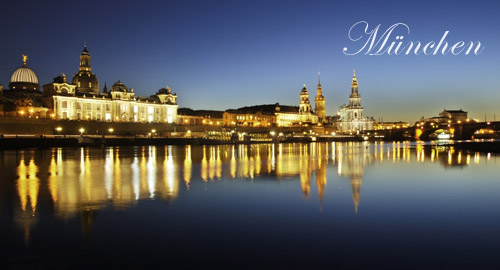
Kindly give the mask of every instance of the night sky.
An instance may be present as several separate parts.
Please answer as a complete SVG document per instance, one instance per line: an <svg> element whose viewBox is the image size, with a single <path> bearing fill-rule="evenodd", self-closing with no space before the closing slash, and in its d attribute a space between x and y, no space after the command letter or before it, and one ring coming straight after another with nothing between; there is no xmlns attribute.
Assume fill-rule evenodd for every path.
<svg viewBox="0 0 500 270"><path fill-rule="evenodd" d="M483 120L486 112L489 120L500 119L500 34L500 4L495 1L352 1L213 1L10 1L1 3L0 82L6 87L14 70L22 65L21 53L29 56L28 64L37 74L41 85L50 83L54 77L64 72L70 80L78 70L79 56L85 41L91 54L93 71L97 74L101 87L107 82L108 87L118 80L135 89L137 95L151 95L158 89L169 85L178 95L179 107L222 110L249 105L276 103L298 106L300 91L304 82L310 91L312 102L316 93L317 72L321 70L321 79L328 115L336 114L339 106L348 102L352 70L356 69L365 115L390 121L402 120L413 122L423 116L427 117L436 116L443 108L469 110L469 116ZM452 44L459 41L480 41L485 48L481 55L407 55L393 56L343 55L343 47L359 48L347 36L350 26L361 20L367 21L371 28L381 23L381 31L398 22L406 23L412 29L404 41L438 42L445 31L450 30L447 41Z"/></svg>

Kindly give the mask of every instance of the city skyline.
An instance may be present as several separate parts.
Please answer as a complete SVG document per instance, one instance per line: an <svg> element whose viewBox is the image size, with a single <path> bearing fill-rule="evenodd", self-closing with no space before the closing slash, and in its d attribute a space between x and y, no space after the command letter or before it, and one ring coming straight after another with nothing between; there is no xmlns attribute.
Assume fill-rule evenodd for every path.
<svg viewBox="0 0 500 270"><path fill-rule="evenodd" d="M120 79L140 95L147 95L168 84L179 94L179 107L220 110L260 104L298 105L300 88L305 83L313 97L317 82L317 72L321 71L321 79L327 115L335 115L341 105L348 102L353 68L357 70L360 92L366 115L390 121L400 120L414 122L422 116L429 117L437 115L442 109L462 109L468 111L471 117L483 120L486 113L490 121L498 112L498 73L493 59L499 55L495 48L500 42L490 34L498 23L492 20L495 8L483 9L487 2L473 6L464 2L464 6L449 7L447 2L440 2L433 11L415 5L410 13L404 7L385 10L372 4L352 6L321 1L311 6L298 1L288 3L242 2L219 1L208 6L202 2L164 3L124 4L91 2L88 8L92 14L76 7L76 3L64 4L51 3L11 4L6 9L6 20L11 21L22 12L24 20L9 27L3 26L4 42L0 47L0 83L6 87L11 72L21 65L21 54L29 55L28 65L37 73L41 85L51 83L53 78L64 72L69 75L78 72L78 56L85 41L92 55L93 67L102 88L105 82L109 86ZM347 35L350 26L360 20L366 20L373 26L380 24L386 27L401 21L411 26L413 39L438 40L443 31L450 30L449 41L466 40L479 40L486 46L481 55L437 56L345 56L341 49L350 44ZM473 15L464 22L459 15L474 8L481 9L481 16ZM38 18L45 15L50 18L36 24ZM60 25L60 20L69 21L67 25ZM130 17L125 14L137 14Z"/></svg>

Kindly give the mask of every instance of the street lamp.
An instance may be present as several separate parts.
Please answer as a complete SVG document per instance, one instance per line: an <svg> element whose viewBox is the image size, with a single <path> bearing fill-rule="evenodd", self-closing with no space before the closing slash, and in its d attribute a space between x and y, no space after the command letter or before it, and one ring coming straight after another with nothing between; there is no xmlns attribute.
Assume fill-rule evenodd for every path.
<svg viewBox="0 0 500 270"><path fill-rule="evenodd" d="M80 128L79 131L82 136L85 131L85 129L84 128Z"/></svg>
<svg viewBox="0 0 500 270"><path fill-rule="evenodd" d="M58 132L59 136L62 130L62 127L56 127L56 131Z"/></svg>
<svg viewBox="0 0 500 270"><path fill-rule="evenodd" d="M114 132L114 129L113 128L109 128L108 131L110 134Z"/></svg>

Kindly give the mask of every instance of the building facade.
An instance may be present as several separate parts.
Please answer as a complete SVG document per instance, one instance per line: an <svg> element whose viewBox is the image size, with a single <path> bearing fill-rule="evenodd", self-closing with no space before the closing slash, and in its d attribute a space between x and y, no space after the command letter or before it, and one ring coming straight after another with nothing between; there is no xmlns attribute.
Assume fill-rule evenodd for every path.
<svg viewBox="0 0 500 270"><path fill-rule="evenodd" d="M84 120L114 122L136 122L175 123L177 116L177 108L176 95L171 93L170 88L161 89L153 96L145 98L135 96L134 90L125 86L122 82L118 81L111 88L109 93L99 93L95 95L88 95L79 93L74 91L77 86L64 83L53 83L44 86L53 105L52 109L56 119L73 120Z"/></svg>
<svg viewBox="0 0 500 270"><path fill-rule="evenodd" d="M446 118L449 120L456 121L464 121L467 119L468 115L468 113L467 112L462 110L463 109L457 110L448 110L444 109L440 114L439 112L439 117Z"/></svg>
<svg viewBox="0 0 500 270"><path fill-rule="evenodd" d="M189 108L182 108L178 110L177 123L183 125L202 125L219 126L223 125L223 117L224 111L206 110L193 110Z"/></svg>
<svg viewBox="0 0 500 270"><path fill-rule="evenodd" d="M380 122L374 123L373 128L375 130L384 130L397 129L408 128L410 123L406 122L398 121L400 122Z"/></svg>
<svg viewBox="0 0 500 270"><path fill-rule="evenodd" d="M372 130L373 126L374 120L363 116L363 111L364 109L361 105L361 97L359 93L358 84L355 69L353 75L351 86L351 93L349 99L349 104L341 106L339 113L339 121L337 121L337 130L342 133L357 133L364 130Z"/></svg>
<svg viewBox="0 0 500 270"><path fill-rule="evenodd" d="M90 62L90 55L85 45L80 57L80 63L79 72L74 76L71 84L67 82L65 75L54 78L53 82L43 86L44 104L51 109L54 118L68 120L81 120L115 122L134 122L175 123L177 118L177 95L172 93L169 87L158 90L156 94L148 97L140 97L135 95L134 89L126 87L124 83L120 81L116 82L108 91L106 84L102 92L99 91L99 84L96 75L92 73Z"/></svg>
<svg viewBox="0 0 500 270"><path fill-rule="evenodd" d="M276 126L275 105L261 105L259 106L255 106L245 107L237 109L231 109L224 112L223 119L223 124L226 126L242 126L259 127L263 127Z"/></svg>

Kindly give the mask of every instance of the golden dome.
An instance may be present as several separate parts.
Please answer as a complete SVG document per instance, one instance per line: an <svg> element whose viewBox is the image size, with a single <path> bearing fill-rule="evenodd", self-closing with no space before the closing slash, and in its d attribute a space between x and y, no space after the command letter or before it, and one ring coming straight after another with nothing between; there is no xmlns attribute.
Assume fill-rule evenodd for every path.
<svg viewBox="0 0 500 270"><path fill-rule="evenodd" d="M27 60L28 59L26 55L23 55L23 66L15 70L12 74L10 81L9 88L17 90L21 89L32 90L39 90L39 84L38 79L35 73L32 69L28 68L26 64Z"/></svg>
<svg viewBox="0 0 500 270"><path fill-rule="evenodd" d="M29 68L25 66L22 67L17 69L12 74L10 82L13 83L17 82L28 83L33 83L38 84L38 79L34 71Z"/></svg>

